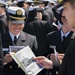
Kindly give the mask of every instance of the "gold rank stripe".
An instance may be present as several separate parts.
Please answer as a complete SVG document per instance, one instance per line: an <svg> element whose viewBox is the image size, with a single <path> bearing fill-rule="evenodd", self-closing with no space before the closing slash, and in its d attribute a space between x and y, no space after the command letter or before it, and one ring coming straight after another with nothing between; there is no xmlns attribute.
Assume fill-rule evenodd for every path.
<svg viewBox="0 0 75 75"><path fill-rule="evenodd" d="M39 2L41 1L35 0L33 1L35 2Z"/></svg>
<svg viewBox="0 0 75 75"><path fill-rule="evenodd" d="M11 18L20 20L24 20L26 17L21 18L17 17L19 18L11 16L9 17Z"/></svg>
<svg viewBox="0 0 75 75"><path fill-rule="evenodd" d="M0 4L0 6L5 6L2 4Z"/></svg>

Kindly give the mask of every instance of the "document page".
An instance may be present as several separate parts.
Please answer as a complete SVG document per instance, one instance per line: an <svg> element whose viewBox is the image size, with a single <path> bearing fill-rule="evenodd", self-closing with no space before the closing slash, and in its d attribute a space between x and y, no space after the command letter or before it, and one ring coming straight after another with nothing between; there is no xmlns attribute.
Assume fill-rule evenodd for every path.
<svg viewBox="0 0 75 75"><path fill-rule="evenodd" d="M16 55L17 54L13 52L9 52L12 57L19 66L19 68L20 66L23 71L24 71L24 68L22 64L19 60Z"/></svg>
<svg viewBox="0 0 75 75"><path fill-rule="evenodd" d="M20 65L24 72L28 75L35 75L39 73L43 68L41 65L36 63L37 62L31 59L35 57L35 56L33 52L32 51L29 46L27 46L25 47L16 53L15 54L19 60L20 62L19 64L15 61L18 65L21 63L21 65ZM10 53L11 55L11 52Z"/></svg>
<svg viewBox="0 0 75 75"><path fill-rule="evenodd" d="M23 46L9 46L9 51L11 52L15 52L15 53L22 49L23 48L25 47Z"/></svg>

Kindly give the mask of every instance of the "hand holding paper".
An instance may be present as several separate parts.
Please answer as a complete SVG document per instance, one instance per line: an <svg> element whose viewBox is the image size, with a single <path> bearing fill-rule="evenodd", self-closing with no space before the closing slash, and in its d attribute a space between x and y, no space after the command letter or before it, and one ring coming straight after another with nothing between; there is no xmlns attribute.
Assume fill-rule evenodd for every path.
<svg viewBox="0 0 75 75"><path fill-rule="evenodd" d="M10 54L15 61L27 75L35 75L40 72L43 68L41 65L36 63L36 61L31 60L36 57L32 51L29 47L30 46L27 46L17 52L16 53L12 52L10 52Z"/></svg>
<svg viewBox="0 0 75 75"><path fill-rule="evenodd" d="M56 46L52 45L49 47L52 48L54 50L54 54L51 54L50 58L53 60L56 60L56 62L58 58L58 54L56 50Z"/></svg>
<svg viewBox="0 0 75 75"><path fill-rule="evenodd" d="M56 62L58 58L57 54L58 54L56 50L56 45L54 48L54 51Z"/></svg>

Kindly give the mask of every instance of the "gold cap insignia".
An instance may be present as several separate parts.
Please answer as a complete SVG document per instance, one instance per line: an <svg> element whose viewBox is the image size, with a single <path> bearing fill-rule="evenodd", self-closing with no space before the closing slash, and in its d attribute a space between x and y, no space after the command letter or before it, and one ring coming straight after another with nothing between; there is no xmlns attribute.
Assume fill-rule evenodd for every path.
<svg viewBox="0 0 75 75"><path fill-rule="evenodd" d="M2 4L0 4L0 6L5 6Z"/></svg>
<svg viewBox="0 0 75 75"><path fill-rule="evenodd" d="M37 0L33 0L35 1Z"/></svg>
<svg viewBox="0 0 75 75"><path fill-rule="evenodd" d="M24 13L20 10L17 10L16 13L18 15L22 15Z"/></svg>

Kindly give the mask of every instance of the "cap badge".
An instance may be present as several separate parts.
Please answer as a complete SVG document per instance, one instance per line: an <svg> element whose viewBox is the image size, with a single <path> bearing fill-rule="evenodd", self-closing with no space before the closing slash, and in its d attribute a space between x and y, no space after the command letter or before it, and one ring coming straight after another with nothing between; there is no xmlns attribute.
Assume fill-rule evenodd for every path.
<svg viewBox="0 0 75 75"><path fill-rule="evenodd" d="M24 13L20 10L17 10L16 13L18 15L22 15Z"/></svg>

